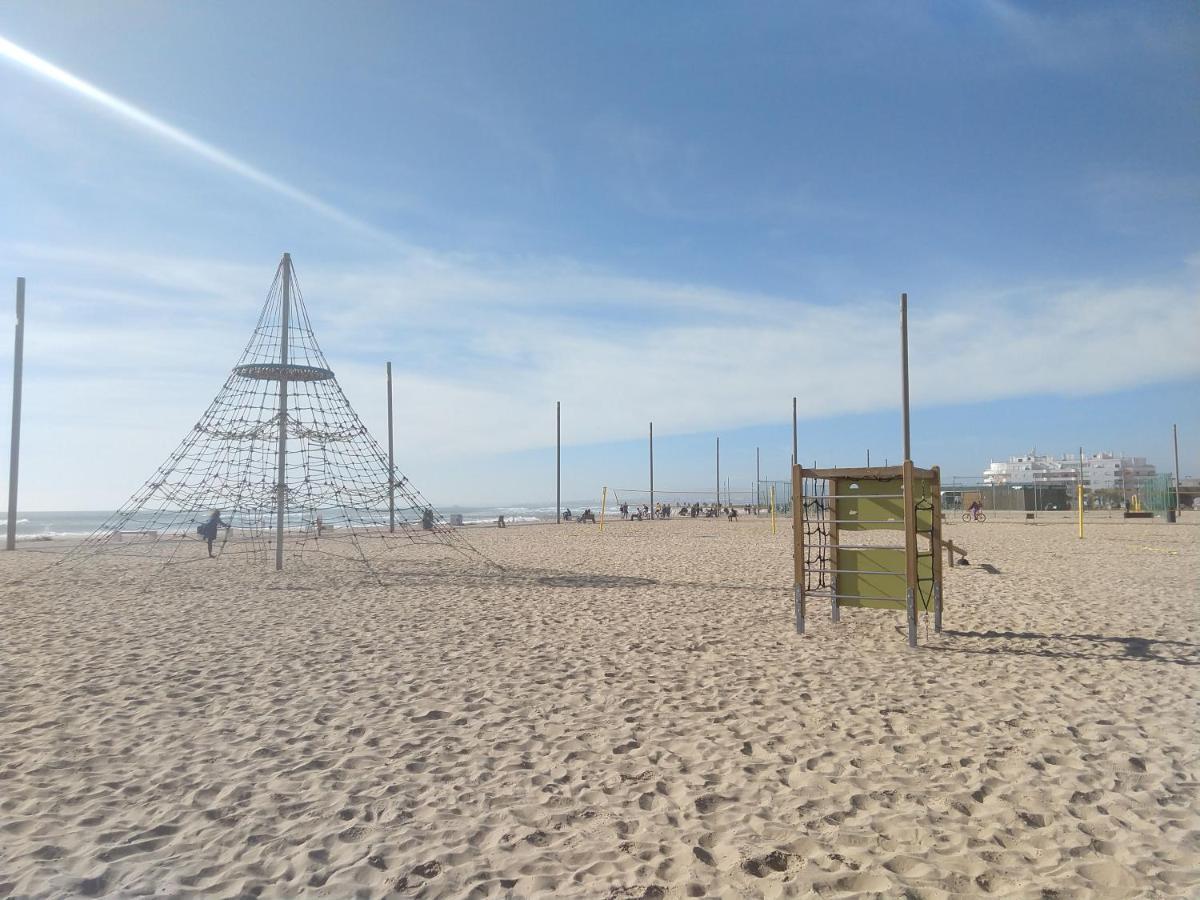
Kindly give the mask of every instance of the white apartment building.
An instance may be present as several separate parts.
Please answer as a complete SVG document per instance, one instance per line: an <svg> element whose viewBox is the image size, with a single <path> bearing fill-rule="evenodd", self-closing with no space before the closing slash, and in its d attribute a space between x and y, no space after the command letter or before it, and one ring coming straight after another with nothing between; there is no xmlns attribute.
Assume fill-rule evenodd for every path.
<svg viewBox="0 0 1200 900"><path fill-rule="evenodd" d="M1059 458L1032 452L1026 455L1009 457L1005 462L992 462L983 473L983 483L991 485L1051 485L1074 486L1079 479L1080 461L1078 455L1065 454ZM1146 462L1146 457L1125 457L1102 451L1083 458L1083 485L1090 489L1120 489L1137 484L1140 479L1157 474L1155 466Z"/></svg>

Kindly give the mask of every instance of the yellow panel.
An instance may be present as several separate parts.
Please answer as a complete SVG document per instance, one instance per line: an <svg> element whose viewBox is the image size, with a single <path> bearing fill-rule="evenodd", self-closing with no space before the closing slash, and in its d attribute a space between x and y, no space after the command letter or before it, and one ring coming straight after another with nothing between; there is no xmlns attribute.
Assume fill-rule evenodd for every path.
<svg viewBox="0 0 1200 900"><path fill-rule="evenodd" d="M839 606L896 609L904 609L906 602L905 552L901 549L885 549L875 548L862 550L839 548L836 580ZM931 553L918 554L918 608L928 611L932 609L933 562Z"/></svg>
<svg viewBox="0 0 1200 900"><path fill-rule="evenodd" d="M903 480L897 478L885 480L862 480L838 479L831 481L831 491L837 496L836 507L840 530L856 531L873 530L904 530ZM917 531L927 531L932 528L931 481L916 481L916 489L919 503L917 513Z"/></svg>

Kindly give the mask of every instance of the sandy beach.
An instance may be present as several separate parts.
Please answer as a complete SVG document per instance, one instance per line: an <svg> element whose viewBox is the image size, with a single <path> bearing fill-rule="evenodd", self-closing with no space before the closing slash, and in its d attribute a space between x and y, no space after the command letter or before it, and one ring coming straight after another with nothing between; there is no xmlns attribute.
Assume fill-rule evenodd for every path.
<svg viewBox="0 0 1200 900"><path fill-rule="evenodd" d="M468 537L506 570L502 573L436 555L419 562L381 561L382 584L346 562L321 574L271 571L222 560L177 567L160 576L127 560L76 567L15 586L9 580L46 564L46 553L0 553L4 622L0 641L0 897L126 896L513 897L1194 897L1200 888L1197 693L1200 658L1200 531L1193 516L1181 524L1098 523L1081 542L1070 524L949 524L949 534L977 565L947 572L946 632L921 621L919 650L907 649L899 613L847 610L838 626L818 607L805 638L793 633L789 523L772 536L765 519L546 526L472 531Z"/></svg>

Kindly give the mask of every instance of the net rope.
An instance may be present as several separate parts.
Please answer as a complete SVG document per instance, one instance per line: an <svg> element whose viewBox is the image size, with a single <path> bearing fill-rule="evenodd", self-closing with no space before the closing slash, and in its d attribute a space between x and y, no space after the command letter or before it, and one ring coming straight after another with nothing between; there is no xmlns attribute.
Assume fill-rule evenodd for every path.
<svg viewBox="0 0 1200 900"><path fill-rule="evenodd" d="M802 514L801 521L804 538L804 592L813 592L832 588L830 574L832 555L831 551L832 513L829 498L830 483L827 479L803 478L801 485L801 508Z"/></svg>

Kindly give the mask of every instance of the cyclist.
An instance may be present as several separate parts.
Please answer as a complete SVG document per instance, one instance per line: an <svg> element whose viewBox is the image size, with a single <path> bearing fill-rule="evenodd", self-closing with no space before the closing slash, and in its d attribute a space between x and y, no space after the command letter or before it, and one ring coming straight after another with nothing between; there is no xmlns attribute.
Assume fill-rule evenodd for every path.
<svg viewBox="0 0 1200 900"><path fill-rule="evenodd" d="M973 520L978 520L979 516L983 509L981 501L979 499L975 499L968 508L968 510Z"/></svg>

